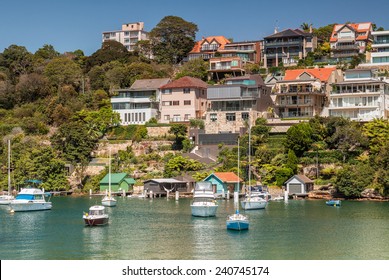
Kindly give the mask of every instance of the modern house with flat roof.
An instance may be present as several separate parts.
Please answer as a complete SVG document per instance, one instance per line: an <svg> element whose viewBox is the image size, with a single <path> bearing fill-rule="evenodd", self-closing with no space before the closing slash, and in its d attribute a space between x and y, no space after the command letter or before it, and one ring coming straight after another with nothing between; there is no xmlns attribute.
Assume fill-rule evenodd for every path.
<svg viewBox="0 0 389 280"><path fill-rule="evenodd" d="M125 125L136 124L143 125L152 118L160 119L159 113L160 97L160 88L170 82L170 79L166 78L160 79L144 79L135 81L130 88L124 89L118 89L114 90L114 94L111 98L112 109L120 115L121 125Z"/></svg>
<svg viewBox="0 0 389 280"><path fill-rule="evenodd" d="M240 129L245 127L246 123L250 121L250 125L254 125L255 120L266 112L268 108L273 106L270 94L270 89L265 85L261 76L257 74L225 79L224 85L219 85L209 86L207 91L208 107L205 118L205 125L206 133L220 133L224 132L233 133L239 133Z"/></svg>
<svg viewBox="0 0 389 280"><path fill-rule="evenodd" d="M377 77L376 71L369 69L352 69L344 71L344 80L333 84L331 94L330 92L329 116L340 116L358 121L370 121L376 118L383 118L387 119L389 115L389 84L385 81Z"/></svg>

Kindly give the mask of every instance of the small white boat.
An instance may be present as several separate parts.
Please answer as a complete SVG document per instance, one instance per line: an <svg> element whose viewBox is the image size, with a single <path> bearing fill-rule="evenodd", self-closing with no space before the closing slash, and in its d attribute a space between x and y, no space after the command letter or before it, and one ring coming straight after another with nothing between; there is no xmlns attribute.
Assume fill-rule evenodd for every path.
<svg viewBox="0 0 389 280"><path fill-rule="evenodd" d="M99 226L108 224L109 219L109 215L105 212L105 207L100 205L97 205L90 207L88 213L84 213L83 218L84 222L86 226Z"/></svg>
<svg viewBox="0 0 389 280"><path fill-rule="evenodd" d="M11 201L15 199L16 198L12 195L10 195L7 193L8 194L4 194L0 196L0 205L9 205Z"/></svg>
<svg viewBox="0 0 389 280"><path fill-rule="evenodd" d="M249 191L246 196L244 200L241 201L241 206L244 210L248 210L263 209L267 207L269 195L267 192L260 190L256 189L256 187L249 187Z"/></svg>
<svg viewBox="0 0 389 280"><path fill-rule="evenodd" d="M109 150L109 185L109 189L105 196L102 200L102 205L109 207L113 207L117 205L117 203L116 199L112 196L111 189L111 150Z"/></svg>
<svg viewBox="0 0 389 280"><path fill-rule="evenodd" d="M270 200L274 201L283 201L284 199L284 197L279 195L280 196L275 197Z"/></svg>
<svg viewBox="0 0 389 280"><path fill-rule="evenodd" d="M249 228L249 221L248 217L239 213L239 210L236 210L236 213L227 217L226 224L227 229L232 230L237 230L239 231L244 230L248 230Z"/></svg>
<svg viewBox="0 0 389 280"><path fill-rule="evenodd" d="M43 190L36 188L23 188L18 194L15 199L11 201L9 205L11 209L11 212L34 211L44 210L48 210L52 209L52 204L50 201L46 201L45 197L50 195L44 193Z"/></svg>
<svg viewBox="0 0 389 280"><path fill-rule="evenodd" d="M194 192L193 201L191 205L191 211L193 216L205 217L209 217L216 216L216 212L218 207L213 190L211 182L207 182L196 182Z"/></svg>

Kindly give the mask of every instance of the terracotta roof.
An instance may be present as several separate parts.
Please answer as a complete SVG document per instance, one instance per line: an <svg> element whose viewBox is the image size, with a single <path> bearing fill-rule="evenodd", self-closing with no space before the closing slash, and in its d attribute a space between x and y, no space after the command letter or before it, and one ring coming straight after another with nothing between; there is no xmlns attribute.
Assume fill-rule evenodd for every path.
<svg viewBox="0 0 389 280"><path fill-rule="evenodd" d="M355 32L357 33L362 32L366 32L370 30L371 30L372 24L371 22L366 22L362 23L354 23L342 24L338 24L334 25L332 34L331 35L330 42L335 42L338 40L337 37L334 37L335 33L336 34L342 29L347 26ZM356 38L356 40L367 40L369 36L365 35L358 35Z"/></svg>
<svg viewBox="0 0 389 280"><path fill-rule="evenodd" d="M224 182L237 182L242 181L235 173L231 172L214 172L213 174L217 177Z"/></svg>
<svg viewBox="0 0 389 280"><path fill-rule="evenodd" d="M191 53L200 53L201 51L201 46L202 46L204 42L208 42L210 44L214 41L218 42L218 43L220 46L218 50L220 50L224 49L225 44L231 43L228 39L223 36L212 36L204 38L202 40L198 41L190 52Z"/></svg>
<svg viewBox="0 0 389 280"><path fill-rule="evenodd" d="M206 89L208 85L208 84L201 80L200 79L187 76L186 76L171 82L167 84L162 86L161 89L183 88L201 88Z"/></svg>
<svg viewBox="0 0 389 280"><path fill-rule="evenodd" d="M284 81L296 80L299 76L305 72L311 75L315 78L319 79L323 82L327 82L328 81L330 77L332 72L336 70L336 67L333 67L329 68L322 68L306 69L302 69L286 70L285 73Z"/></svg>

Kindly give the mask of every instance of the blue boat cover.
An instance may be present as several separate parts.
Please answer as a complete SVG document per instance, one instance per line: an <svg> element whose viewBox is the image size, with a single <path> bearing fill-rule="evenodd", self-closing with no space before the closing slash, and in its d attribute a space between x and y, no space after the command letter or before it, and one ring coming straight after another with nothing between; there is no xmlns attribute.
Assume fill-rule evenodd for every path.
<svg viewBox="0 0 389 280"><path fill-rule="evenodd" d="M34 195L28 194L20 194L16 196L16 199L31 200L35 199L34 198Z"/></svg>

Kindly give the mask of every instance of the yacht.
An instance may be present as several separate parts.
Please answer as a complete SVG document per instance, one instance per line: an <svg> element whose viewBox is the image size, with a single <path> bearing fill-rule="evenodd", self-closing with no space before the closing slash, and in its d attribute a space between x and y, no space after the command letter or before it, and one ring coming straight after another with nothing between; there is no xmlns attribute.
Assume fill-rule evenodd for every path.
<svg viewBox="0 0 389 280"><path fill-rule="evenodd" d="M194 191L193 200L191 206L192 216L207 217L216 216L216 213L218 206L216 202L211 182L207 182L203 181L204 182L196 182Z"/></svg>
<svg viewBox="0 0 389 280"><path fill-rule="evenodd" d="M249 191L246 195L245 199L241 201L241 207L245 210L249 210L262 209L266 208L268 201L268 200L270 196L267 191L265 191L262 187L258 186L254 187L250 186Z"/></svg>
<svg viewBox="0 0 389 280"><path fill-rule="evenodd" d="M47 194L44 193L44 191L38 188L23 188L18 194L15 199L11 201L9 205L11 209L11 212L34 211L45 210L49 210L52 208L52 204L50 201L46 201Z"/></svg>

